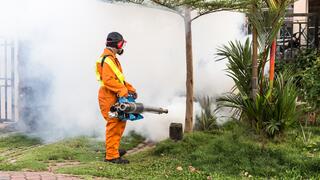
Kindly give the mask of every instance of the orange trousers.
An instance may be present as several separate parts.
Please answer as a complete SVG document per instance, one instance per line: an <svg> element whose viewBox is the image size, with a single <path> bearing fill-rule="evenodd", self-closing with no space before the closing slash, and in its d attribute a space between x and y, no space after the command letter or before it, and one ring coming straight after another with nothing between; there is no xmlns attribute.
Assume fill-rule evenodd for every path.
<svg viewBox="0 0 320 180"><path fill-rule="evenodd" d="M114 159L119 157L119 151L120 141L126 126L126 121L122 121L116 118L109 119L108 112L110 111L110 107L116 103L117 99L115 95L111 95L106 88L102 87L101 87L99 91L99 95L98 98L99 102L100 110L104 118L107 122L106 127L106 131L105 135L106 139L106 158L107 160Z"/></svg>

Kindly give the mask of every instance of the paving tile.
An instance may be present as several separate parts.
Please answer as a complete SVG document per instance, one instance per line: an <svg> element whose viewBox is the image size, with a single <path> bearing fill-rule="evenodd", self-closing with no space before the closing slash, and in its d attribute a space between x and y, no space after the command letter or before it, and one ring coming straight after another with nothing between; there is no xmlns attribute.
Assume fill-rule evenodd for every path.
<svg viewBox="0 0 320 180"><path fill-rule="evenodd" d="M41 180L41 178L39 177L28 177L25 179L30 180Z"/></svg>
<svg viewBox="0 0 320 180"><path fill-rule="evenodd" d="M0 170L0 180L77 180L82 179L74 176L61 174L56 174L49 172L1 172Z"/></svg>
<svg viewBox="0 0 320 180"><path fill-rule="evenodd" d="M25 178L25 175L23 174L14 174L16 175L11 175L11 178Z"/></svg>
<svg viewBox="0 0 320 180"><path fill-rule="evenodd" d="M33 179L31 180L40 179L42 178L38 175L36 176L37 175L34 175L30 176L26 176L26 179L30 180Z"/></svg>
<svg viewBox="0 0 320 180"><path fill-rule="evenodd" d="M55 176L41 176L41 179L44 180L57 180L57 177Z"/></svg>
<svg viewBox="0 0 320 180"><path fill-rule="evenodd" d="M31 175L38 175L38 176L42 173L40 172L24 172L24 173L26 176Z"/></svg>
<svg viewBox="0 0 320 180"><path fill-rule="evenodd" d="M11 180L27 180L24 178L17 178L11 177Z"/></svg>
<svg viewBox="0 0 320 180"><path fill-rule="evenodd" d="M25 173L23 172L17 172L14 171L10 172L6 172L9 173L11 175L23 175Z"/></svg>
<svg viewBox="0 0 320 180"><path fill-rule="evenodd" d="M10 177L10 174L4 174L0 173L0 178L3 178Z"/></svg>
<svg viewBox="0 0 320 180"><path fill-rule="evenodd" d="M0 180L10 180L10 176L4 176L0 175Z"/></svg>

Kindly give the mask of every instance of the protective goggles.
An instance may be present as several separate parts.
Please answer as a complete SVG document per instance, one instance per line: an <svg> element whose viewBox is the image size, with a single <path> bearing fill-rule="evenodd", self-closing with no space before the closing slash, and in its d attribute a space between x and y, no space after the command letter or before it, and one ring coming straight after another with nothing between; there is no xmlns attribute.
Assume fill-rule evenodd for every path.
<svg viewBox="0 0 320 180"><path fill-rule="evenodd" d="M120 49L124 48L127 42L128 41L123 40L121 41L119 41L117 45L117 48Z"/></svg>

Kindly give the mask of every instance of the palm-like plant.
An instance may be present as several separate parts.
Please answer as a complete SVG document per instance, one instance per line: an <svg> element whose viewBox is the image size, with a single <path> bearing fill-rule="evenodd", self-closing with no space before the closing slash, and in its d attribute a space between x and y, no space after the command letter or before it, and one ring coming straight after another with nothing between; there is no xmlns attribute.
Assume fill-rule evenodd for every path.
<svg viewBox="0 0 320 180"><path fill-rule="evenodd" d="M221 60L227 58L228 62L227 69L228 76L232 78L235 83L235 85L232 89L234 92L237 88L241 94L250 94L251 87L251 83L250 78L252 74L251 67L251 58L252 50L249 39L248 38L245 42L244 46L242 45L240 41L233 42L229 42L228 46L224 45L222 48L218 49L218 51L217 55L221 56L222 58L218 60Z"/></svg>
<svg viewBox="0 0 320 180"><path fill-rule="evenodd" d="M294 0L251 0L247 7L244 9L253 28L253 31L257 34L258 44L253 47L259 47L261 53L259 58L261 62L261 67L260 71L264 72L264 68L267 61L268 54L270 50L272 43L275 39L282 25L285 18L286 9L290 4L294 2ZM261 73L260 90L260 94L262 94L264 75L265 74Z"/></svg>
<svg viewBox="0 0 320 180"><path fill-rule="evenodd" d="M252 99L250 96L250 89L248 85L250 85L251 69L251 46L248 39L243 46L240 42L233 43L229 43L230 47L225 46L219 50L218 54L228 59L227 73L232 78L235 83L235 87L232 91L217 99L218 105L218 109L225 107L231 108L234 112L233 117L238 118L243 121L246 122L260 134L266 134L269 136L273 136L284 131L287 128L291 126L296 122L297 117L296 104L297 90L296 90L294 78L287 73L277 75L276 80L272 89L265 89L263 94L257 94L256 98ZM261 81L265 86L263 87L268 87L268 81Z"/></svg>
<svg viewBox="0 0 320 180"><path fill-rule="evenodd" d="M274 40L278 33L282 25L285 18L285 16L286 10L289 5L295 1L293 0L251 0L251 4L252 4L256 5L255 9L250 8L246 8L246 13L252 26L253 26L257 29L259 41L259 45L261 48L261 52L271 45L272 41Z"/></svg>
<svg viewBox="0 0 320 180"><path fill-rule="evenodd" d="M207 96L207 97L196 98L198 99L197 101L199 102L202 109L201 114L196 116L195 130L204 131L210 131L218 128L217 122L217 118L214 111L212 107L213 103L213 99Z"/></svg>

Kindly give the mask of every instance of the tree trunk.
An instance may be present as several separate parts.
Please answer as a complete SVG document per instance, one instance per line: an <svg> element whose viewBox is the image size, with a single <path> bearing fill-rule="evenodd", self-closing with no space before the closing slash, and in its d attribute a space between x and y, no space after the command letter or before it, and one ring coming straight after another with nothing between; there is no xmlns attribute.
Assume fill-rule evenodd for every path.
<svg viewBox="0 0 320 180"><path fill-rule="evenodd" d="M258 91L258 42L257 31L255 27L253 27L252 41L252 52L253 50L252 59L252 80L251 85L252 83L252 89L251 96L254 100L255 99Z"/></svg>
<svg viewBox="0 0 320 180"><path fill-rule="evenodd" d="M185 23L185 27L186 47L186 68L187 72L186 83L186 105L185 124L185 133L192 132L193 126L193 65L192 46L192 39L191 22L191 18L190 9L186 8L185 11L185 17L184 19Z"/></svg>
<svg viewBox="0 0 320 180"><path fill-rule="evenodd" d="M260 95L263 95L264 90L263 87L264 83L263 85L264 81L264 74L265 66L267 59L267 55L268 47L265 47L264 51L263 52L262 61L261 59L262 63L261 61L262 64L261 69L261 74L260 89Z"/></svg>

